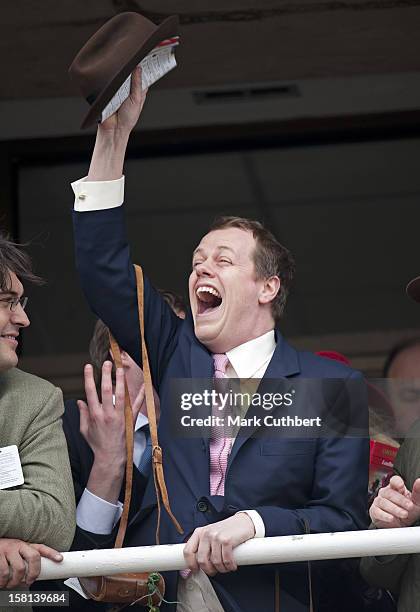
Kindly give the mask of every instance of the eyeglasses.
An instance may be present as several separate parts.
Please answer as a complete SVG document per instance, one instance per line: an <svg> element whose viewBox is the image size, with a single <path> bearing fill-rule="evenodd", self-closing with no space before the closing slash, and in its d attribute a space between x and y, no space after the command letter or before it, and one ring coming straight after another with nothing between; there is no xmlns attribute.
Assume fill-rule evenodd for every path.
<svg viewBox="0 0 420 612"><path fill-rule="evenodd" d="M1 299L0 297L0 303L5 306L3 307L8 307L11 311L15 311L19 303L21 307L24 311L28 302L28 297L26 296L20 296L22 297L9 298Z"/></svg>

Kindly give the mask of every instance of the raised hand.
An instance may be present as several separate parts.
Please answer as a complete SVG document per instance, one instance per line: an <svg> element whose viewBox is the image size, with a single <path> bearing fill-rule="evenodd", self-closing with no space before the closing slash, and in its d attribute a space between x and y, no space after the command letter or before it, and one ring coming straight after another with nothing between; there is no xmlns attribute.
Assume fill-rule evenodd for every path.
<svg viewBox="0 0 420 612"><path fill-rule="evenodd" d="M133 72L131 76L131 82L130 95L124 102L116 112L98 126L98 130L105 132L120 130L126 133L130 133L137 123L139 118L146 98L147 90L142 90L141 68L137 67Z"/></svg>
<svg viewBox="0 0 420 612"><path fill-rule="evenodd" d="M399 476L393 476L390 481L389 485L380 489L378 495L375 499L370 509L370 516L374 525L379 528L395 528L411 526L420 519L420 477L414 482L412 492L405 485L403 479Z"/></svg>
<svg viewBox="0 0 420 612"><path fill-rule="evenodd" d="M79 400L78 404L80 415L80 431L94 454L94 462L87 485L90 492L112 503L117 501L122 482L126 460L125 423L124 405L125 401L125 393L124 372L122 368L118 368L116 372L115 405L113 399L113 389L111 373L113 364L107 360L103 365L102 371L101 390L102 403L99 399L93 376L93 370L90 364L86 365L84 370L86 402ZM144 399L144 387L142 386L133 404L133 426Z"/></svg>
<svg viewBox="0 0 420 612"><path fill-rule="evenodd" d="M131 131L137 123L144 104L147 92L141 89L141 73L140 68L136 68L132 74L130 95L116 112L105 121L98 125L96 141L87 178L86 181L102 181L119 179L122 175L126 149Z"/></svg>

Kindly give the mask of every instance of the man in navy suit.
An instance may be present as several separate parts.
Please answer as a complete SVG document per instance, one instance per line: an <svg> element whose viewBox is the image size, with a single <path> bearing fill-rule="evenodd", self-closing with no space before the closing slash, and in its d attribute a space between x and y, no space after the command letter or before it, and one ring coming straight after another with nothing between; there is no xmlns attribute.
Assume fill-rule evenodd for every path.
<svg viewBox="0 0 420 612"><path fill-rule="evenodd" d="M343 365L291 348L275 327L285 303L294 265L290 255L260 223L232 218L219 223L202 238L193 254L193 267L189 281L190 310L184 322L177 318L145 277L145 332L154 384L161 399L160 442L164 452L165 476L173 512L185 531L180 536L164 511L160 533L160 543L186 542L185 557L192 573L182 579L176 571L166 574L167 599L182 601L177 609L242 612L259 609L298 612L310 609L307 564L295 564L236 567L232 549L252 537L273 536L363 529L366 525L368 445L367 439L342 437L281 439L252 436L254 430L235 438L179 438L172 433L169 410L171 380L181 378L239 377L285 380L337 378L329 399L331 410L339 412L346 384L361 380L361 375ZM138 322L135 278L125 234L123 211L123 165L128 138L139 117L146 96L141 90L139 72L133 73L131 95L118 112L99 126L88 176L72 185L76 196L74 217L76 258L84 291L93 310L110 328L122 347L140 363ZM154 483L148 482L141 509L130 525L128 545L153 545L156 522ZM362 415L368 413L363 394L353 399ZM164 610L174 610L174 604L166 604Z"/></svg>

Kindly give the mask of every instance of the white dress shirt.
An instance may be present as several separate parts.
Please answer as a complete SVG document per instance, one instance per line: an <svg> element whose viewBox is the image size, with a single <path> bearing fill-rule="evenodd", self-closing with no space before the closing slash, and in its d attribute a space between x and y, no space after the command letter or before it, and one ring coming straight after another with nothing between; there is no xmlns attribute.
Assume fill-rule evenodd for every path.
<svg viewBox="0 0 420 612"><path fill-rule="evenodd" d="M124 175L121 178L116 180L95 182L86 181L86 177L72 183L72 187L75 195L75 202L74 209L79 212L84 212L118 207L123 204L124 196Z"/></svg>
<svg viewBox="0 0 420 612"><path fill-rule="evenodd" d="M240 345L226 352L229 362L226 368L226 377L233 378L247 379L254 378L258 379L263 377L270 361L274 353L276 346L274 330L270 331L254 339ZM255 532L254 537L265 537L265 525L259 513L254 510L243 510L253 521Z"/></svg>
<svg viewBox="0 0 420 612"><path fill-rule="evenodd" d="M271 330L261 336L232 349L226 353L229 360L226 370L227 377L236 378L262 378L273 355L276 346L274 330ZM120 179L97 182L86 181L87 176L71 184L75 195L74 211L84 212L114 208L122 205L124 198L124 175ZM122 509L112 504L96 497L94 509L89 503L90 523L91 527L95 516L96 529L87 529L94 533L110 533L113 527L121 514ZM246 512L253 522L255 530L255 537L265 537L265 525L258 512L254 510L241 511ZM106 522L108 531L98 531L98 509L102 501L102 510L99 514L105 511L105 503L113 508L112 519L110 509L106 512L108 518ZM86 489L77 507L77 524L85 529L79 522L79 508L84 495L93 497ZM84 513L84 525L87 518L87 513ZM103 526L105 522L100 521Z"/></svg>

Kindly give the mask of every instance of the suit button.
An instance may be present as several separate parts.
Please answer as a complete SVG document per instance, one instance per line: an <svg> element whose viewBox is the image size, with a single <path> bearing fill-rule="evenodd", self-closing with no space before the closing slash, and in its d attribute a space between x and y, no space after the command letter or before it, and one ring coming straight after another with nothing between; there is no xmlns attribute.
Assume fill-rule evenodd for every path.
<svg viewBox="0 0 420 612"><path fill-rule="evenodd" d="M199 502L198 500L197 507L198 511L203 512L207 512L209 508L209 507L206 501L202 500L200 500Z"/></svg>

